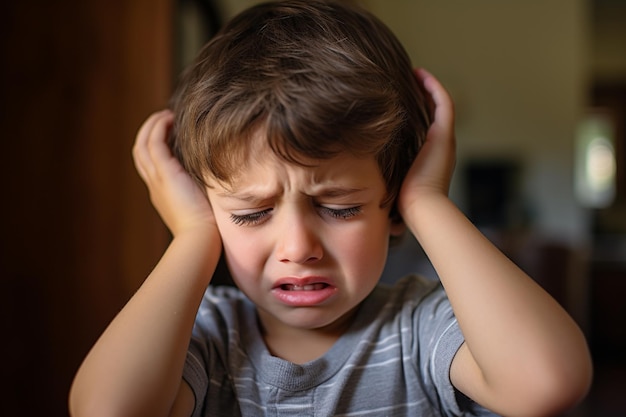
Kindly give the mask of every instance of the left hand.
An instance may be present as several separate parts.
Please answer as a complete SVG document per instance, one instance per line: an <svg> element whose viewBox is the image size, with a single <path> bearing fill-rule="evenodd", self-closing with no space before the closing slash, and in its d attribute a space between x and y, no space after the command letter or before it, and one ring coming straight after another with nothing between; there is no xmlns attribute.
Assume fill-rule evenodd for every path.
<svg viewBox="0 0 626 417"><path fill-rule="evenodd" d="M447 197L455 164L455 157L456 143L454 131L454 107L451 97L439 81L424 69L416 69L414 73L431 97L435 106L434 119L428 131L423 145L405 178L398 197L398 206L401 216L406 219L413 210L414 205L426 198L437 196Z"/></svg>

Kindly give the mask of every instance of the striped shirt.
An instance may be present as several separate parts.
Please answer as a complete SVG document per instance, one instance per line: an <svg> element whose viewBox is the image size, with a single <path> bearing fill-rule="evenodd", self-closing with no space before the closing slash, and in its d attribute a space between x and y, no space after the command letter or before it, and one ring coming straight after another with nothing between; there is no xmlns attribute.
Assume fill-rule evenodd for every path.
<svg viewBox="0 0 626 417"><path fill-rule="evenodd" d="M282 416L494 416L486 410L461 395L451 384L449 374L451 361L464 340L441 284L414 276L408 276L391 287L380 284L362 303L349 330L321 357L305 364L298 365L271 355L264 343L258 328L255 307L239 290L229 287L208 287L197 315L183 376L194 392L196 402L193 416Z"/></svg>

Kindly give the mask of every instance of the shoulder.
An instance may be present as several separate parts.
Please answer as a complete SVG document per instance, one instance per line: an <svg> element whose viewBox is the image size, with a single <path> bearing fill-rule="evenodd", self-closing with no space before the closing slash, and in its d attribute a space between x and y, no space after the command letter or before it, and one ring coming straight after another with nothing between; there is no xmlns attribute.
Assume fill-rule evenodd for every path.
<svg viewBox="0 0 626 417"><path fill-rule="evenodd" d="M248 298L235 287L227 286L214 286L210 285L206 290L197 313L187 354L183 377L192 389L196 397L196 402L202 405L210 384L228 388L229 374L229 364L234 355L238 355L242 334L242 327L249 329L245 324L255 316L254 307Z"/></svg>
<svg viewBox="0 0 626 417"><path fill-rule="evenodd" d="M237 288L233 286L223 285L213 286L215 285L209 285L204 293L203 302L207 301L214 302L231 301L235 301L239 300L246 299L246 296Z"/></svg>
<svg viewBox="0 0 626 417"><path fill-rule="evenodd" d="M372 297L381 300L385 300L385 302L400 308L407 308L411 309L422 308L429 304L438 304L447 302L447 297L440 282L436 280L429 279L419 275L409 275L400 279L391 285L387 284L379 284L372 295Z"/></svg>
<svg viewBox="0 0 626 417"><path fill-rule="evenodd" d="M199 309L199 313L205 311L219 311L223 313L249 308L250 300L236 287L228 286L215 286L209 285L205 291Z"/></svg>
<svg viewBox="0 0 626 417"><path fill-rule="evenodd" d="M440 379L434 384L450 388L445 382L449 380L449 369L454 356L464 340L450 303L440 282L414 275L410 275L399 280L392 286L382 286L376 290L375 297L388 299L380 310L381 329L390 329L397 332L404 351L408 353L411 358L411 362L422 377Z"/></svg>
<svg viewBox="0 0 626 417"><path fill-rule="evenodd" d="M421 381L425 382L427 392L440 409L456 413L468 412L469 415L496 416L460 394L451 383L450 374L452 363L464 342L464 338L447 296L440 282L416 276L406 276L390 288L390 295L397 300L398 312L402 328L409 331L403 331L402 342L405 350L411 352L412 362Z"/></svg>
<svg viewBox="0 0 626 417"><path fill-rule="evenodd" d="M365 301L361 310L360 321L365 322L370 329L379 331L383 334L398 334L402 339L404 345L409 344L412 350L420 349L424 351L428 349L430 343L434 343L444 337L455 334L458 327L452 308L440 282L415 275L409 275L399 280L392 285L380 284L376 288Z"/></svg>
<svg viewBox="0 0 626 417"><path fill-rule="evenodd" d="M194 415L205 415L205 409L220 410L218 415L237 415L239 407L232 384L232 377L230 371L231 363L241 363L241 350L242 324L254 313L250 301L237 288L228 286L209 286L206 290L197 313L183 371L183 379L188 387L195 404Z"/></svg>
<svg viewBox="0 0 626 417"><path fill-rule="evenodd" d="M214 332L217 330L222 332L238 328L242 320L246 320L249 315L254 313L254 306L251 302L240 290L235 287L229 286L214 286L210 285L206 289L197 313L194 328L194 335L198 336L197 332Z"/></svg>

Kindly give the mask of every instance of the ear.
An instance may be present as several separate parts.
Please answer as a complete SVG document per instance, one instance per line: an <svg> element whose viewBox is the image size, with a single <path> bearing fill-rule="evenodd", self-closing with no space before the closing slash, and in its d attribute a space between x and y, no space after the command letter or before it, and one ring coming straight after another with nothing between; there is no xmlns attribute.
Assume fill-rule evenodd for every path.
<svg viewBox="0 0 626 417"><path fill-rule="evenodd" d="M407 228L401 217L397 216L395 216L390 219L390 235L393 237L398 237L402 236L405 232Z"/></svg>

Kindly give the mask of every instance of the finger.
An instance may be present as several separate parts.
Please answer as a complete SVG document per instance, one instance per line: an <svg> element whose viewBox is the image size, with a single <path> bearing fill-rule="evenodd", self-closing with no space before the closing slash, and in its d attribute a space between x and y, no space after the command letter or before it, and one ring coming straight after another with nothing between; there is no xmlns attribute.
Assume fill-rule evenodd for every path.
<svg viewBox="0 0 626 417"><path fill-rule="evenodd" d="M148 141L151 133L160 116L160 112L156 112L148 117L141 126L136 136L135 142L133 146L132 153L135 166L141 177L146 181L148 177L149 168L152 164L147 146Z"/></svg>
<svg viewBox="0 0 626 417"><path fill-rule="evenodd" d="M443 85L439 81L439 80L426 70L421 68L415 70L415 73L419 80L430 95L435 105L434 122L438 127L444 128L453 126L454 122L454 105L451 97Z"/></svg>
<svg viewBox="0 0 626 417"><path fill-rule="evenodd" d="M168 144L168 136L174 120L174 116L172 112L168 110L160 111L149 133L146 145L152 162L158 166L174 158Z"/></svg>
<svg viewBox="0 0 626 417"><path fill-rule="evenodd" d="M159 158L168 156L169 150L165 144L168 130L173 120L173 116L170 110L164 110L153 114L146 120L139 130L133 151L135 159L135 164L139 173L144 180L148 180L157 175ZM159 145L166 149L159 149Z"/></svg>

